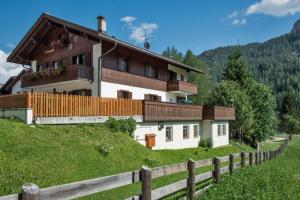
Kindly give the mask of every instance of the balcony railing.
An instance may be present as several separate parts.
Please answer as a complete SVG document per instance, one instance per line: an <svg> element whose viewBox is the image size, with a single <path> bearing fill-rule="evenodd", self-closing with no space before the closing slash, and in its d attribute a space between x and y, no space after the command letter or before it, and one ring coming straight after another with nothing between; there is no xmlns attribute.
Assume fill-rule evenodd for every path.
<svg viewBox="0 0 300 200"><path fill-rule="evenodd" d="M235 109L233 108L228 107L212 106L204 106L203 111L203 119L206 120L235 120Z"/></svg>
<svg viewBox="0 0 300 200"><path fill-rule="evenodd" d="M150 101L144 101L143 103L144 121L177 121L198 120L202 120L202 106L192 105L186 105L171 103L164 102Z"/></svg>
<svg viewBox="0 0 300 200"><path fill-rule="evenodd" d="M182 81L176 80L172 80L174 81L169 81L167 84L167 90L170 91L174 91L183 92L191 94L197 94L197 85L196 85Z"/></svg>
<svg viewBox="0 0 300 200"><path fill-rule="evenodd" d="M21 82L21 86L23 87L27 87L41 85L53 83L60 82L75 80L81 79L86 80L92 80L93 76L93 68L89 66L81 65L73 65L62 68L62 70L58 70L53 68L50 68L41 72L26 72L22 77Z"/></svg>

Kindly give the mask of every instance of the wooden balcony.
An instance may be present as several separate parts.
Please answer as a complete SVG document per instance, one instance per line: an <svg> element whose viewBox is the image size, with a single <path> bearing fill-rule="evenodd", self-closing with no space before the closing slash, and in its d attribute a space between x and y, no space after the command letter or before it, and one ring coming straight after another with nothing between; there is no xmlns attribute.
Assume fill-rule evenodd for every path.
<svg viewBox="0 0 300 200"><path fill-rule="evenodd" d="M133 86L150 89L158 90L162 91L166 91L167 87L167 85L166 81L159 80L142 76L129 73L125 72L118 71L105 68L102 68L102 80L104 81L126 85Z"/></svg>
<svg viewBox="0 0 300 200"><path fill-rule="evenodd" d="M182 81L176 80L172 80L174 81L169 81L167 84L167 90L171 92L173 91L189 93L190 94L197 94L197 89L198 91L197 85L196 85Z"/></svg>
<svg viewBox="0 0 300 200"><path fill-rule="evenodd" d="M84 80L92 80L93 78L93 68L89 66L81 65L70 65L72 66L64 67L63 70L59 73L55 72L55 68L50 68L44 73L45 74L28 72L23 75L21 81L21 86L24 87L28 87L47 84L61 82L75 80L81 79Z"/></svg>
<svg viewBox="0 0 300 200"><path fill-rule="evenodd" d="M203 109L203 119L206 120L235 120L235 109L233 108L228 107L212 106L204 106Z"/></svg>
<svg viewBox="0 0 300 200"><path fill-rule="evenodd" d="M143 104L143 109L144 121L177 121L202 120L202 106L191 105L187 105L171 103L164 102L150 101L144 101Z"/></svg>

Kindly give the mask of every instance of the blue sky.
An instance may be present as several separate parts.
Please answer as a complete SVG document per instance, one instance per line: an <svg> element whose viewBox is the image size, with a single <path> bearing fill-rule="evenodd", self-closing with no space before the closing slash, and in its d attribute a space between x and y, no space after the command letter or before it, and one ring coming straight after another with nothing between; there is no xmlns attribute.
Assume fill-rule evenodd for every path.
<svg viewBox="0 0 300 200"><path fill-rule="evenodd" d="M174 46L183 52L188 49L192 49L194 53L199 54L205 50L227 45L239 44L243 44L251 42L260 42L290 31L294 22L300 18L300 0L193 0L166 0L162 1L154 0L113 0L109 1L91 0L80 1L62 0L28 0L24 1L10 0L5 1L1 1L0 22L0 65L6 65L3 60L21 39L37 19L44 12L71 21L90 28L96 29L96 16L101 15L106 16L108 22L107 31L109 35L113 35L120 39L133 43L137 45L142 45L143 36L143 32L147 32L150 38L151 50L160 53L168 46ZM0 66L0 82L3 82L3 76L11 75L14 71L4 73Z"/></svg>

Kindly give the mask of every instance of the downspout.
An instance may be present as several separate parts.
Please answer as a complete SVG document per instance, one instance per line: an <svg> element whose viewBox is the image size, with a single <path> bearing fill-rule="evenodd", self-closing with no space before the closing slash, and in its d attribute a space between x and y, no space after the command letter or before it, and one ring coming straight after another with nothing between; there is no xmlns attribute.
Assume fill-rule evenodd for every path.
<svg viewBox="0 0 300 200"><path fill-rule="evenodd" d="M101 97L101 87L102 71L102 58L107 55L114 50L117 46L117 42L115 42L114 48L113 46L109 51L108 51L104 54L98 57L98 96ZM102 47L101 46L101 53L102 53ZM102 46L101 39L100 40L101 45Z"/></svg>

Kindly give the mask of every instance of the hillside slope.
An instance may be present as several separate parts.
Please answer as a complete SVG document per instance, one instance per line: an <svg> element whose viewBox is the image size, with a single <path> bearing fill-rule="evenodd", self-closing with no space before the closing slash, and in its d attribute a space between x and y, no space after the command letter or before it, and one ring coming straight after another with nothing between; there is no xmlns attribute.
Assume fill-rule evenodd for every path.
<svg viewBox="0 0 300 200"><path fill-rule="evenodd" d="M233 152L246 151L253 150L249 147L244 145L232 145L225 147L215 149L193 148L195 149L153 151L148 149L141 145L125 134L117 132L112 132L100 124L94 125L71 125L49 126L41 126L31 127L17 121L0 119L0 196L18 192L23 183L32 182L43 188L51 186L93 178L139 169L144 165L151 167L183 162L190 158L197 160L214 157L215 155L222 156L227 155ZM140 184L135 184L112 191L108 191L90 198L92 199L123 199L131 195L138 194L140 190ZM161 179L157 179L154 183L154 187L158 187L181 179L187 175L183 173ZM103 145L112 146L111 152L106 156L102 155L99 151Z"/></svg>
<svg viewBox="0 0 300 200"><path fill-rule="evenodd" d="M271 87L278 98L278 101L281 102L283 96L286 92L289 89L300 95L300 19L295 23L291 32L279 37L274 38L262 43L253 43L246 45L241 45L240 47L248 64L250 69L253 73L255 79L260 81ZM235 46L228 46L226 47L222 47L206 51L198 56L203 61L208 64L211 73L215 81L220 81L224 68L225 68L228 56Z"/></svg>

